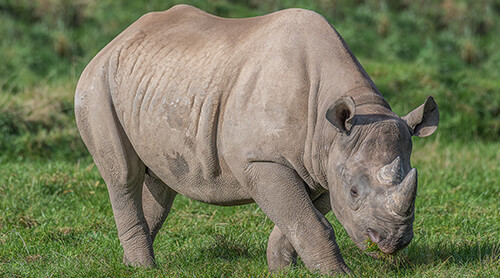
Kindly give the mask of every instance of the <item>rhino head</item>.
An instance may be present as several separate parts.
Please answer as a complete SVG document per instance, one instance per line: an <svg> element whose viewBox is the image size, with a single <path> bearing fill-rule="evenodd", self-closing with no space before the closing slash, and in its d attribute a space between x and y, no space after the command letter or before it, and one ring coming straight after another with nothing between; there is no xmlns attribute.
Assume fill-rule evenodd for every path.
<svg viewBox="0 0 500 278"><path fill-rule="evenodd" d="M413 237L414 204L417 191L417 170L411 167L410 158L412 147L412 136L424 137L430 135L436 130L439 119L438 108L432 97L428 97L425 103L405 116L401 118L387 108L383 114L366 108L357 110L353 99L345 96L329 107L326 117L337 131L337 144L330 150L327 175L332 210L352 239L360 249L364 250L368 239L376 243L382 252L389 254L406 247Z"/></svg>

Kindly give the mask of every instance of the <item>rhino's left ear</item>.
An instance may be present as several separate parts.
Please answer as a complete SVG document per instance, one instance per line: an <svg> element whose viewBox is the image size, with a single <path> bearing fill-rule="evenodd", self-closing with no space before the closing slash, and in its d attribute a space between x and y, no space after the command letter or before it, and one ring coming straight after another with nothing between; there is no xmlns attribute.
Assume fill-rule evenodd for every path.
<svg viewBox="0 0 500 278"><path fill-rule="evenodd" d="M430 96L426 99L425 103L415 109L402 118L410 128L410 131L413 136L424 137L428 136L434 133L437 128L439 120L439 112L438 107L432 96Z"/></svg>
<svg viewBox="0 0 500 278"><path fill-rule="evenodd" d="M343 133L348 133L352 126L352 120L354 116L355 112L355 104L352 98L344 96L339 99L332 104L327 111L326 116L327 120L339 131Z"/></svg>

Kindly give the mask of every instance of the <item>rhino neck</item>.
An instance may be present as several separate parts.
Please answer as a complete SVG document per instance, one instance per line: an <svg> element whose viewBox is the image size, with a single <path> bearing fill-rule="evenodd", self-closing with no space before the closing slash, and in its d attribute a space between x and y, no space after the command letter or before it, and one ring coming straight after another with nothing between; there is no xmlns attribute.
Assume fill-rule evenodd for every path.
<svg viewBox="0 0 500 278"><path fill-rule="evenodd" d="M362 139L353 135L351 140L341 140L344 135L337 131L326 119L326 112L332 103L333 103L339 98L346 96L352 97L356 106L356 117L376 120L380 116L396 116L392 111L390 106L377 89L367 82L364 86L359 86L349 89L345 92L337 94L335 90L330 87L330 94L318 92L318 104L316 117L314 122L315 126L310 134L310 151L305 159L309 166L311 175L323 188L328 190L329 186L328 178L328 171L329 159L340 162L346 159L344 154L336 150L343 149L353 148L355 141Z"/></svg>

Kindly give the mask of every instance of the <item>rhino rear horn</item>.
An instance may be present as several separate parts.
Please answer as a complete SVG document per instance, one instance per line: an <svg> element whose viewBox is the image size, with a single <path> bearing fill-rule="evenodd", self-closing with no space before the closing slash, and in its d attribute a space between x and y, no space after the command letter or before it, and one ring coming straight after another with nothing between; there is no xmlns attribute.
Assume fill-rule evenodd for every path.
<svg viewBox="0 0 500 278"><path fill-rule="evenodd" d="M331 105L327 111L326 116L327 120L340 132L347 133L351 130L352 126L353 119L355 112L355 104L352 98L344 96L336 101Z"/></svg>
<svg viewBox="0 0 500 278"><path fill-rule="evenodd" d="M394 188L390 195L391 202L389 204L389 209L395 213L404 216L408 216L412 213L416 196L417 190L417 170L414 168L409 171L409 172L401 183Z"/></svg>

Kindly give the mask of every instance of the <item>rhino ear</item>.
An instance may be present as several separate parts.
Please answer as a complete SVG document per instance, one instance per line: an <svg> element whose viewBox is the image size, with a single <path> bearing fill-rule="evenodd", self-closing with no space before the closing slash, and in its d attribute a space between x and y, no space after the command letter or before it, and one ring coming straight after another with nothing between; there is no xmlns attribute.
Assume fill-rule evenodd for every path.
<svg viewBox="0 0 500 278"><path fill-rule="evenodd" d="M425 103L415 109L406 115L402 117L402 120L406 122L410 129L411 135L421 137L426 137L434 133L437 128L439 120L439 112L438 107L432 96L430 96L426 99Z"/></svg>
<svg viewBox="0 0 500 278"><path fill-rule="evenodd" d="M326 116L327 120L340 132L345 133L349 132L352 126L352 120L355 113L355 105L353 99L350 97L342 97L332 104L327 111Z"/></svg>

